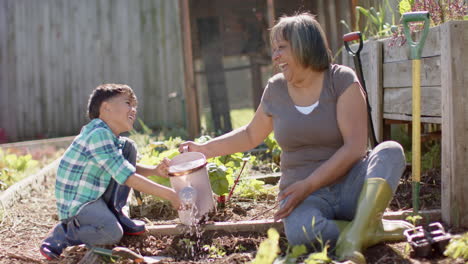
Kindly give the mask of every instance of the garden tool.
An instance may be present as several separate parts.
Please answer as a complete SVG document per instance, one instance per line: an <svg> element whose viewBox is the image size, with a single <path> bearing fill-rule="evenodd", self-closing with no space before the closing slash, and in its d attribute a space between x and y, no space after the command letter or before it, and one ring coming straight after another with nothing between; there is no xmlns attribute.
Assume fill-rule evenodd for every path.
<svg viewBox="0 0 468 264"><path fill-rule="evenodd" d="M357 31L353 32L343 35L343 39L345 47L348 52L353 58L355 66L356 71L360 82L365 93L368 112L368 120L369 120L368 124L370 132L369 137L372 149L379 144L376 137L371 114L372 110L369 102L368 95L363 74L361 61L360 58L360 53L363 47L363 43L362 36L361 32ZM349 47L348 43L355 40L359 40L359 44L358 48L355 52Z"/></svg>
<svg viewBox="0 0 468 264"><path fill-rule="evenodd" d="M442 255L449 242L452 237L449 233L446 233L442 225L438 221L430 224L425 228L421 226L416 227L411 229L405 230L404 234L407 238L408 242L411 246L414 252L417 257L426 257L430 256L433 252Z"/></svg>
<svg viewBox="0 0 468 264"><path fill-rule="evenodd" d="M248 158L243 158L242 161L243 159L243 164L241 169L235 181L234 180L234 184L229 193L227 201L229 201L231 198L234 190L239 181L241 175L247 162L250 159Z"/></svg>
<svg viewBox="0 0 468 264"><path fill-rule="evenodd" d="M355 216L352 222L345 226L338 239L336 246L336 254L339 260L351 260L357 263L366 263L364 256L361 252L365 249L380 242L389 241L398 241L404 239L403 231L414 226L404 221L392 220L383 220L382 216L393 195L390 185L383 178L370 178L365 181L359 197Z"/></svg>
<svg viewBox="0 0 468 264"><path fill-rule="evenodd" d="M160 256L144 256L125 247L116 247L111 250L111 249L100 248L98 247L92 247L92 252L96 254L113 258L116 258L129 259L136 263L147 263L149 264L154 263L158 263L165 259L166 259L166 257Z"/></svg>
<svg viewBox="0 0 468 264"><path fill-rule="evenodd" d="M421 94L420 79L421 55L429 28L429 12L425 11L416 12L404 13L402 17L404 32L410 46L410 58L412 61L412 135L412 189L413 211L416 214L419 210L419 196L420 184L421 162L421 129L420 112L421 108L420 101ZM424 22L424 27L419 42L415 42L412 38L408 22L420 22Z"/></svg>

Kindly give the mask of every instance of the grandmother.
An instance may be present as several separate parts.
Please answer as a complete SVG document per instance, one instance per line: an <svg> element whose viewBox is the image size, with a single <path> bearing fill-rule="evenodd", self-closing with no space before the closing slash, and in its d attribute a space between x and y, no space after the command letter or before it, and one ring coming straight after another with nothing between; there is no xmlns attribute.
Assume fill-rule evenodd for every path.
<svg viewBox="0 0 468 264"><path fill-rule="evenodd" d="M366 261L361 252L366 248L382 241L403 239L402 231L412 225L402 221L382 221L382 215L396 189L405 166L404 150L398 143L391 141L383 142L372 150L367 149L368 132L365 94L354 71L350 68L332 63L332 58L324 32L314 16L308 13L296 15L282 17L271 30L272 60L280 72L269 79L262 96L261 102L252 120L245 126L201 144L188 141L180 145L180 150L186 145L189 150L204 153L207 158L250 150L260 144L272 131L282 149L280 191L278 198L280 208L275 215L275 220L282 219L288 241L293 245L305 244L311 248L320 241L329 243L336 248L335 254L341 260L353 260L358 263Z"/></svg>

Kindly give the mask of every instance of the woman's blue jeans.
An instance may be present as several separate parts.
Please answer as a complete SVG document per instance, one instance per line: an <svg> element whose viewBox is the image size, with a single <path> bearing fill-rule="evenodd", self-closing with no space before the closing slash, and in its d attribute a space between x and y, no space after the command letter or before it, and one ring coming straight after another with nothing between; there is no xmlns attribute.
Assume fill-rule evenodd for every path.
<svg viewBox="0 0 468 264"><path fill-rule="evenodd" d="M304 244L310 246L316 246L320 244L320 240L324 246L327 241L333 248L336 243L340 232L338 227L334 220L340 220L351 221L354 217L357 206L359 196L366 178L382 178L388 182L394 194L406 165L405 158L403 149L399 143L392 141L386 141L377 146L364 158L355 164L343 179L339 182L330 186L320 189L309 196L283 220L286 237L291 245L297 245Z"/></svg>

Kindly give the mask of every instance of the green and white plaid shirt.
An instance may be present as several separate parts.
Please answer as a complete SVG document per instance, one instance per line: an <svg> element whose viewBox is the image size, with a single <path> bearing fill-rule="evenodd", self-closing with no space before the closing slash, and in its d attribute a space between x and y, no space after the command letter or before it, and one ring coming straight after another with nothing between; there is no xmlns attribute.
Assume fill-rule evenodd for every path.
<svg viewBox="0 0 468 264"><path fill-rule="evenodd" d="M96 200L102 196L106 190L112 178L120 184L124 184L128 177L135 173L135 167L126 160L121 153L124 142L119 137L115 136L106 123L100 119L96 118L82 128L81 132L74 140L71 145L64 154L60 162L57 173L55 191L58 212L60 221L76 215L79 209L86 203Z"/></svg>

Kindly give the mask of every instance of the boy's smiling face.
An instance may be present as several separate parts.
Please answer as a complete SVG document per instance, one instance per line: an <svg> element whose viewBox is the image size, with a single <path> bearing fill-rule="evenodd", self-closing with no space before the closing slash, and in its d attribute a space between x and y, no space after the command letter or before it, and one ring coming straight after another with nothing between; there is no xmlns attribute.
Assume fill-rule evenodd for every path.
<svg viewBox="0 0 468 264"><path fill-rule="evenodd" d="M109 126L116 136L123 132L127 132L133 129L133 125L136 119L137 107L136 103L129 94L125 93L113 97L102 103L100 111L100 118Z"/></svg>

